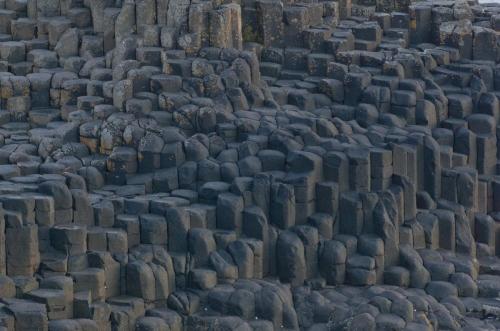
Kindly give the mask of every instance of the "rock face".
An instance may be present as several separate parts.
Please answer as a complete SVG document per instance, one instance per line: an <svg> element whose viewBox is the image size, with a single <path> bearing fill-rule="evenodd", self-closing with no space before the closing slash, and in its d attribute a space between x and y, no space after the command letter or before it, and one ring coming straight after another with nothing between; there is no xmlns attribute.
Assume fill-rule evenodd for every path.
<svg viewBox="0 0 500 331"><path fill-rule="evenodd" d="M387 0L257 1L167 0L0 0L0 331L56 330L500 330L500 218L500 6L479 4L474 0L439 1Z"/></svg>

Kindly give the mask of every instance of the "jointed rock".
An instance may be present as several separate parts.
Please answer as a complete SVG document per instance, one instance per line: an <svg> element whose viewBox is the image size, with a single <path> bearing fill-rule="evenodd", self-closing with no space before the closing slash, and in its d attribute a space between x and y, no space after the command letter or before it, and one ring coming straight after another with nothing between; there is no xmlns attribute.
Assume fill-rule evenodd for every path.
<svg viewBox="0 0 500 331"><path fill-rule="evenodd" d="M500 5L477 4L476 0L433 1L399 0L250 1L172 0L0 0L0 330L155 330L500 330L500 225L500 45Z"/></svg>

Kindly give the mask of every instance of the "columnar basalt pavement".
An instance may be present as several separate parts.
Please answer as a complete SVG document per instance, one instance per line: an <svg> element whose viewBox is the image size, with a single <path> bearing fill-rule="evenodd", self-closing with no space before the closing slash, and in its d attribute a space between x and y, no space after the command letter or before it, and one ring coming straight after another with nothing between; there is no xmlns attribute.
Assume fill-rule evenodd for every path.
<svg viewBox="0 0 500 331"><path fill-rule="evenodd" d="M0 0L0 331L270 331L275 330L354 331L500 330L500 4L480 4L475 0Z"/></svg>

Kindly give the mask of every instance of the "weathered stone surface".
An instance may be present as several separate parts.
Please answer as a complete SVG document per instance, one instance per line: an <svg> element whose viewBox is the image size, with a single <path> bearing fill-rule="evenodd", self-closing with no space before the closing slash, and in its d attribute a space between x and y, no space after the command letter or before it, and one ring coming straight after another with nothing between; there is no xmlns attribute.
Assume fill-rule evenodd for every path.
<svg viewBox="0 0 500 331"><path fill-rule="evenodd" d="M500 153L500 72L497 33L500 29L500 6L469 1L358 0L292 1L84 0L0 0L0 330L393 330L499 330L496 298L499 290Z"/></svg>

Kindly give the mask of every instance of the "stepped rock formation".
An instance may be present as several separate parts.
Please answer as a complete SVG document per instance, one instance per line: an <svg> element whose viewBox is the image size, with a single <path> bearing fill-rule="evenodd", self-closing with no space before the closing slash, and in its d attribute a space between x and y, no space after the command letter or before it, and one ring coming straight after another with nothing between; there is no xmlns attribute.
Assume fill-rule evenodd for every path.
<svg viewBox="0 0 500 331"><path fill-rule="evenodd" d="M477 0L133 0L0 0L0 331L55 331L308 330L313 331L368 330L499 330L500 323L500 5L478 4Z"/></svg>

